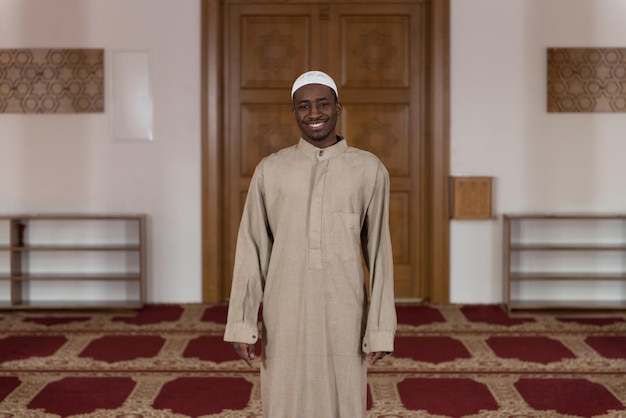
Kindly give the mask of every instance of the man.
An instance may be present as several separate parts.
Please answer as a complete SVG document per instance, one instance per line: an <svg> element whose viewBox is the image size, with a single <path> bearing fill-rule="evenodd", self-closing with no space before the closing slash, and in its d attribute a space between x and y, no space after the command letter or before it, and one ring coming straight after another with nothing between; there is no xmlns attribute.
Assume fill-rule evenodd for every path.
<svg viewBox="0 0 626 418"><path fill-rule="evenodd" d="M258 338L258 313L261 302L263 319L261 373L261 388L264 418L357 418L366 416L366 384L367 363L373 364L392 351L396 325L393 284L393 264L388 222L389 176L383 164L372 154L348 146L345 139L335 134L336 124L342 108L334 81L324 72L310 71L297 78L292 89L293 115L301 131L299 143L264 158L258 165L252 178L239 230L229 311L224 340L233 343L238 355L252 367L255 357L254 346ZM369 270L369 293L365 287L361 254Z"/></svg>

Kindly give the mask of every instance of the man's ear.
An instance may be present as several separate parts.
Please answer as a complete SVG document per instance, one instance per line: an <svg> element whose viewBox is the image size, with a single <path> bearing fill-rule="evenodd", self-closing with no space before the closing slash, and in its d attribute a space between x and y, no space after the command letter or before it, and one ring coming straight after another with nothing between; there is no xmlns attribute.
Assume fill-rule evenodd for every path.
<svg viewBox="0 0 626 418"><path fill-rule="evenodd" d="M341 102L337 101L336 104L337 113L340 114L342 110L343 107Z"/></svg>

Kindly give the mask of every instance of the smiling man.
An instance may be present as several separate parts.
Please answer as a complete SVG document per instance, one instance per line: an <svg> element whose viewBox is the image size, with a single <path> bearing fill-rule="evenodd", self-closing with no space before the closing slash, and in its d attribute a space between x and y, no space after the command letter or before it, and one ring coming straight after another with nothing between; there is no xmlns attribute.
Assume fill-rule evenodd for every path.
<svg viewBox="0 0 626 418"><path fill-rule="evenodd" d="M389 195L389 175L380 160L371 153L348 146L346 140L336 134L336 122L342 110L335 81L322 71L309 71L297 78L292 88L293 115L302 134L298 144L268 156L259 163L252 178L239 230L228 316L224 340L232 342L239 356L253 368L256 362L255 345L259 338L257 319L261 302L263 307L261 371L261 388L264 418L357 418L366 416L367 367L392 352L396 326L393 283L393 265L388 217ZM367 266L369 274L369 290L365 285L362 259Z"/></svg>
<svg viewBox="0 0 626 418"><path fill-rule="evenodd" d="M303 74L297 79L292 88L293 113L302 134L302 138L316 147L325 148L338 142L340 138L336 135L335 130L338 116L342 110L342 106L338 99L334 81L324 73L316 71Z"/></svg>

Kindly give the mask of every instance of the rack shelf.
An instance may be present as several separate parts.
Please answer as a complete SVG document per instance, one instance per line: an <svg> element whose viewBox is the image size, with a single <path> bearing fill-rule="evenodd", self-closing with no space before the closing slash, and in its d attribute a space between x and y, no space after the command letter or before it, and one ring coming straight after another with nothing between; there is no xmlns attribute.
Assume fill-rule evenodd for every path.
<svg viewBox="0 0 626 418"><path fill-rule="evenodd" d="M145 214L131 214L104 215L98 214L16 214L12 215L0 215L0 309L127 309L141 308L144 303L145 261Z"/></svg>
<svg viewBox="0 0 626 418"><path fill-rule="evenodd" d="M504 300L509 310L543 310L547 309L590 310L622 310L626 309L626 241L626 214L505 214L503 218L503 244ZM568 299L549 297L544 294L538 297L536 292L531 298L521 292L521 287L531 283L551 286L552 294L571 290L564 284L575 283L594 289L593 294L602 293L594 291L602 284L613 283L620 287L620 281L622 285L616 299L589 299L590 295L581 295Z"/></svg>
<svg viewBox="0 0 626 418"><path fill-rule="evenodd" d="M513 309L522 310L550 310L554 309L569 310L622 310L626 309L626 302L615 301L615 302L591 300L574 300L570 301L548 300L543 301L539 300L527 301L529 300L511 300L510 305Z"/></svg>

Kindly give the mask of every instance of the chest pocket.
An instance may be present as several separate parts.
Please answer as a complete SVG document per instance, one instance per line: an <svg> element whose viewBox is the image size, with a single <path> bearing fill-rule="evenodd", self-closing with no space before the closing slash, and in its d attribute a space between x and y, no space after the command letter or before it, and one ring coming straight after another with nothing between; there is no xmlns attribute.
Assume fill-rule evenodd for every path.
<svg viewBox="0 0 626 418"><path fill-rule="evenodd" d="M330 242L329 246L330 250L326 255L327 259L332 260L340 260L344 261L357 259L360 255L360 218L359 214L343 212L333 212L326 232L327 236L326 242Z"/></svg>

